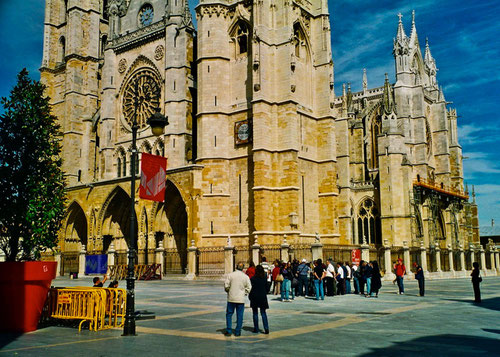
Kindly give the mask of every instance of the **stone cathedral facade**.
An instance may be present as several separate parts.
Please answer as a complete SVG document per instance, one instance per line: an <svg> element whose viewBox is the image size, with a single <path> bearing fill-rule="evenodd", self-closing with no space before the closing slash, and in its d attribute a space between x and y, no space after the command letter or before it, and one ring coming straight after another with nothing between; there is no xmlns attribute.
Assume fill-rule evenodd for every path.
<svg viewBox="0 0 500 357"><path fill-rule="evenodd" d="M348 84L341 95L335 96L329 13L326 0L202 0L195 8L197 26L196 30L187 0L46 0L44 47L41 75L63 130L63 164L68 178L68 211L60 239L64 270L68 270L77 254L115 254L118 263L124 263L129 233L130 172L140 167L131 167L131 122L137 114L139 151L167 157L168 161L165 202L136 201L139 265L161 260L167 272L215 275L224 272L224 257L230 247L237 260L250 260L254 251L274 258L286 251L291 257L312 259L311 247L321 246L325 257L363 245L370 248L370 257L380 258L382 249L426 250L430 257L440 250L459 251L479 242L476 201L470 202L463 180L462 152L457 137L457 112L448 106L436 77L437 67L427 43L423 54L414 22L408 37L400 17L393 51L397 81L369 89L365 72L362 92L352 93ZM170 121L162 138L153 137L146 121L157 107ZM138 96L140 105L135 113L134 102Z"/></svg>

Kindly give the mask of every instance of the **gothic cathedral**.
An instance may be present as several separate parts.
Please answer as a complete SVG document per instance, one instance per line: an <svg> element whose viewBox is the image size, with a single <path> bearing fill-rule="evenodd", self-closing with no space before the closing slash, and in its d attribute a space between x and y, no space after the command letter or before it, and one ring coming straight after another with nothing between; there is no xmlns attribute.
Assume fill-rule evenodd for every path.
<svg viewBox="0 0 500 357"><path fill-rule="evenodd" d="M138 152L164 156L168 160L165 202L136 200L138 264L161 263L165 272L217 277L227 271L227 252L229 248L235 260L276 259L331 257L348 260L350 250L364 245L373 259L383 259L383 249L391 249L393 255L426 251L428 257L457 252L479 241L477 207L463 183L462 151L457 138L457 112L448 106L436 77L437 67L427 42L422 53L413 16L411 34L407 36L400 16L393 50L397 81L369 89L365 72L362 92L352 93L349 84L340 96L335 96L330 24L327 0L201 0L196 7L196 29L186 0L46 0L44 47L41 76L63 131L63 165L68 181L68 211L60 237L64 273L69 271L78 254L112 254L116 264L125 264L130 220L130 173L140 173L140 164L131 167L131 124L135 116L138 126ZM163 136L154 137L146 121L157 109L168 118L169 123Z"/></svg>

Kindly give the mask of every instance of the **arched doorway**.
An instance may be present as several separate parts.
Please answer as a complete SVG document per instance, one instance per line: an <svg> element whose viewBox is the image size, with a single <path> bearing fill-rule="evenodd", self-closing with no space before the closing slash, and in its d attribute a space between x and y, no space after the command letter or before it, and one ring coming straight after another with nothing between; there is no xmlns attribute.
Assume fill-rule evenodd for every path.
<svg viewBox="0 0 500 357"><path fill-rule="evenodd" d="M127 253L130 234L130 197L122 188L118 186L111 193L106 201L101 220L102 224L101 229L101 236L104 237L103 248L104 250L104 245L108 246L113 240L117 256L117 264L127 264ZM136 223L135 231L137 236L138 227Z"/></svg>
<svg viewBox="0 0 500 357"><path fill-rule="evenodd" d="M165 199L163 203L158 204L153 227L157 241L162 241L165 249L165 253L164 272L172 274L185 274L187 271L187 213L186 206L178 189L172 182L167 180L166 184Z"/></svg>
<svg viewBox="0 0 500 357"><path fill-rule="evenodd" d="M79 254L82 245L87 246L87 219L83 210L79 204L75 201L68 207L66 225L64 233L64 239L61 243L61 248L63 252L62 257L62 262L61 266L62 274L66 274L72 272L78 272L78 262Z"/></svg>

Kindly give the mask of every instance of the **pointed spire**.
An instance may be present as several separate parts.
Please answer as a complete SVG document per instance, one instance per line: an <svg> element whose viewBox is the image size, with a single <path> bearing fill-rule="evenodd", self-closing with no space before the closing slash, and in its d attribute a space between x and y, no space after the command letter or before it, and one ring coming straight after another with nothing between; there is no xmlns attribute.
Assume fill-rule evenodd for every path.
<svg viewBox="0 0 500 357"><path fill-rule="evenodd" d="M430 49L429 44L428 38L426 37L425 54L424 59L425 63L430 63L433 59Z"/></svg>
<svg viewBox="0 0 500 357"><path fill-rule="evenodd" d="M405 32L402 20L403 15L400 13L398 14L399 20L399 21L397 33L396 39L399 41L402 41L406 39L407 37L405 33Z"/></svg>
<svg viewBox="0 0 500 357"><path fill-rule="evenodd" d="M193 27L192 16L189 8L189 4L187 0L185 0L185 5L183 17L182 22L183 25L187 27Z"/></svg>
<svg viewBox="0 0 500 357"><path fill-rule="evenodd" d="M363 70L363 90L365 93L368 87L367 78L367 71L365 67Z"/></svg>
<svg viewBox="0 0 500 357"><path fill-rule="evenodd" d="M445 102L445 99L443 90L442 86L440 86L439 97L438 96L438 101L443 102Z"/></svg>
<svg viewBox="0 0 500 357"><path fill-rule="evenodd" d="M343 92L341 93L343 93L343 97L347 96L346 95L346 85L347 84L343 83L342 88Z"/></svg>
<svg viewBox="0 0 500 357"><path fill-rule="evenodd" d="M472 191L473 203L476 203L476 201L475 188L473 184L472 187Z"/></svg>
<svg viewBox="0 0 500 357"><path fill-rule="evenodd" d="M353 107L353 96L351 91L351 87L350 83L348 83L347 98L347 109L348 113L352 113L354 108Z"/></svg>
<svg viewBox="0 0 500 357"><path fill-rule="evenodd" d="M412 25L410 37L410 46L412 47L416 47L419 45L417 32L416 28L415 17L415 10L413 10L412 13Z"/></svg>
<svg viewBox="0 0 500 357"><path fill-rule="evenodd" d="M386 72L385 77L385 79L383 95L383 103L382 103L385 114L388 115L394 112L394 105L393 101L392 94L391 86L389 82L388 74Z"/></svg>

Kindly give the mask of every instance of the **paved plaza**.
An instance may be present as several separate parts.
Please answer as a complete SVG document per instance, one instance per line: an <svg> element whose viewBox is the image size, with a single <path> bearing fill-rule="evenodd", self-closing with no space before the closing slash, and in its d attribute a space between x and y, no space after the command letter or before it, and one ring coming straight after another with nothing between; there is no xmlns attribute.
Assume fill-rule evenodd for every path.
<svg viewBox="0 0 500 357"><path fill-rule="evenodd" d="M0 356L141 356L298 356L302 355L371 356L444 355L457 356L498 355L500 350L500 277L487 277L482 282L483 303L474 305L470 279L436 280L426 282L426 297L419 297L416 281L405 281L406 295L397 295L397 286L385 281L379 298L368 298L352 295L328 297L323 302L299 297L290 303L279 302L275 295L269 295L270 308L268 312L271 334L253 334L251 310L247 308L241 337L224 337L226 296L221 281L187 281L175 279L137 283L136 298L137 309L154 311L157 319L137 321L137 337L122 337L119 329L96 332L84 330L79 334L77 328L52 326L19 336L0 335ZM60 278L54 282L54 286L91 286L91 279L71 280Z"/></svg>

